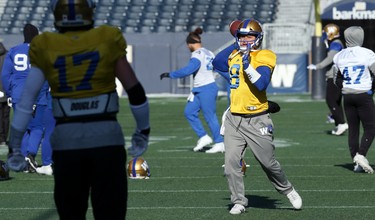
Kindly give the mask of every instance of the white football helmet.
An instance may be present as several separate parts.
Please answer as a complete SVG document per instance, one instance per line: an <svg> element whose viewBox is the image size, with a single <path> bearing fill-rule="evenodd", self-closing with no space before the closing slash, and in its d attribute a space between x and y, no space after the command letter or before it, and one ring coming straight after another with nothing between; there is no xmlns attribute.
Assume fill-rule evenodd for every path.
<svg viewBox="0 0 375 220"><path fill-rule="evenodd" d="M150 170L148 165L146 161L141 157L136 157L129 161L127 168L128 176L131 179L148 179L150 176Z"/></svg>

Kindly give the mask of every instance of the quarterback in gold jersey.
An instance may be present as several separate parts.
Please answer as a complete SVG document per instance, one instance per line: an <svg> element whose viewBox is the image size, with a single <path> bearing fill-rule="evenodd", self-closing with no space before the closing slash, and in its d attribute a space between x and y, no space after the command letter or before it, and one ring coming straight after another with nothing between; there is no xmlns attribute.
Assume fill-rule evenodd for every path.
<svg viewBox="0 0 375 220"><path fill-rule="evenodd" d="M126 57L126 41L117 27L101 26L94 28L93 18L95 3L91 0L51 0L51 8L54 14L57 33L51 33L47 32L40 35L31 42L29 55L31 67L19 104L12 121L9 146L13 149L13 153L8 156L7 164L12 171L22 171L25 165L25 160L20 151L20 144L28 122L32 113L32 105L43 83L48 80L51 89L53 113L56 120L56 126L51 137L51 143L53 150L54 172L54 199L60 219L85 219L90 197L94 219L125 219L127 208L127 195L126 156L124 136L116 115L119 110L119 98L116 91L115 78L119 79L128 95L130 107L136 123L136 128L132 138L129 154L137 157L142 155L147 149L150 130L149 119L149 107L143 86L138 80Z"/></svg>
<svg viewBox="0 0 375 220"><path fill-rule="evenodd" d="M230 211L231 214L240 214L245 212L245 208L248 204L248 200L245 196L245 192L241 162L244 157L245 150L250 148L255 157L258 161L276 190L280 193L287 196L292 205L296 209L301 209L302 205L302 199L288 180L274 154L275 147L273 143L273 123L270 116L269 103L267 99L266 90L271 80L272 73L276 64L276 55L270 50L260 49L263 37L263 32L260 24L257 20L251 19L245 19L240 24L235 35L237 45L229 56L228 60L230 84L230 106L229 110L226 114L224 122L225 168L225 173L231 195L231 202L234 204Z"/></svg>

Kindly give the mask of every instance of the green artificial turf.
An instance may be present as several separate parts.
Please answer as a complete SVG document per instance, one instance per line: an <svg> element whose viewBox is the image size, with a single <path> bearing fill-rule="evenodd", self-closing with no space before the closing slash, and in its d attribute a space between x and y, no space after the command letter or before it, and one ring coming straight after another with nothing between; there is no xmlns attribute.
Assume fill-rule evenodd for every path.
<svg viewBox="0 0 375 220"><path fill-rule="evenodd" d="M246 152L245 161L251 166L247 168L245 179L246 196L249 200L249 206L244 214L233 216L228 213L231 205L226 179L223 175L224 154L208 154L192 151L197 139L183 115L186 98L149 98L151 115L151 132L149 149L144 156L151 170L151 177L147 180L129 180L128 185L129 190L127 220L195 220L258 219L341 219L375 219L375 176L363 173L353 173L353 167L347 144L347 132L342 136L333 136L327 134L335 125L326 123L327 107L324 101L311 100L310 95L271 95L270 99L279 103L282 111L272 115L275 127L275 153L287 176L303 199L303 209L299 211L294 210L286 197L276 192L250 151ZM12 180L0 182L0 220L33 220L58 219L53 200L53 177L34 174L10 172ZM126 99L121 99L122 108L118 118L122 124L127 144L134 129L134 120L131 115ZM228 101L225 97L218 100L217 110L219 121ZM375 164L375 148L371 147L367 157L371 164ZM0 149L0 159L5 160L5 149ZM93 219L90 208L86 219ZM40 162L40 156L36 159Z"/></svg>

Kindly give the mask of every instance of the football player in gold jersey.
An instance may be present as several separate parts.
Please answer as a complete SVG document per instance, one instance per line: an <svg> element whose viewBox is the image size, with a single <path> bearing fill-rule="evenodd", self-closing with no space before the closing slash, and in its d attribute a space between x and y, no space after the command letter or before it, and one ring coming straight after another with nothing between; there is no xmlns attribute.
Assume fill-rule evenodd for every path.
<svg viewBox="0 0 375 220"><path fill-rule="evenodd" d="M11 127L10 145L13 149L13 154L10 154L7 162L10 169L14 171L22 171L25 161L19 150L21 140L32 112L32 105L39 90L45 80L49 82L53 99L53 112L56 119L56 126L51 138L53 153L55 186L54 191L55 202L60 219L84 219L88 208L88 200L90 196L95 219L125 219L127 206L126 152L124 146L124 135L120 125L117 121L116 115L119 110L119 100L116 90L115 77L119 79L128 95L131 110L136 121L136 130L132 137L131 155L141 156L147 148L150 129L149 120L149 106L144 89L137 78L126 58L126 42L118 27L102 26L94 28L93 14L95 6L93 0L52 0L51 6L55 19L55 26L59 33L44 33L33 39L29 52L31 68L24 90Z"/></svg>
<svg viewBox="0 0 375 220"><path fill-rule="evenodd" d="M241 164L240 162L244 156L246 148L249 148L261 165L267 176L277 191L282 194L287 196L295 209L301 209L302 205L302 199L288 180L274 154L275 147L273 143L273 123L269 114L269 106L266 93L266 89L270 82L272 74L276 64L276 55L272 51L264 49L260 49L263 37L263 33L262 28L259 22L253 19L245 19L240 24L235 36L237 43L237 48L233 50L228 59L230 83L230 111L226 114L226 118L224 124L225 129L224 134L224 142L226 147L225 158L225 172L231 194L231 201L234 205L230 211L231 214L240 214L245 212L245 208L248 204L248 200L245 196L244 184Z"/></svg>

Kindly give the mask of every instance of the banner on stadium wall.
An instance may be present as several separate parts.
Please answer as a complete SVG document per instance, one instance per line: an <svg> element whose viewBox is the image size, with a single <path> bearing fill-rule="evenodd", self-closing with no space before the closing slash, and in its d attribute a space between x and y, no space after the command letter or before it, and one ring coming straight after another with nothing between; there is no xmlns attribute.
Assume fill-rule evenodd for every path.
<svg viewBox="0 0 375 220"><path fill-rule="evenodd" d="M277 64L273 73L271 82L267 90L268 93L303 93L308 92L308 72L306 67L307 65L307 54L277 54Z"/></svg>
<svg viewBox="0 0 375 220"><path fill-rule="evenodd" d="M324 20L374 20L375 18L375 1L371 0L367 1L360 1L347 0L343 1L340 1L331 5L324 9L323 13L321 15L321 19Z"/></svg>

